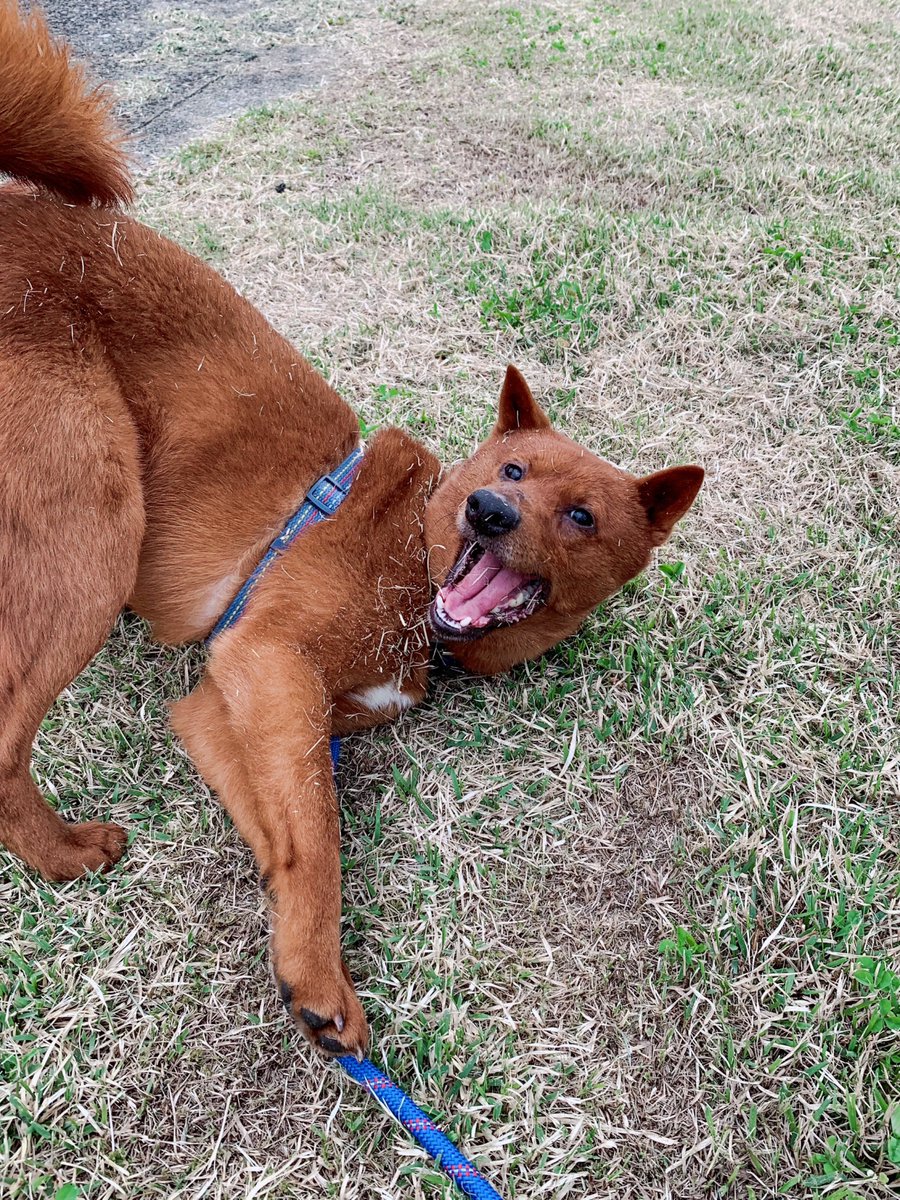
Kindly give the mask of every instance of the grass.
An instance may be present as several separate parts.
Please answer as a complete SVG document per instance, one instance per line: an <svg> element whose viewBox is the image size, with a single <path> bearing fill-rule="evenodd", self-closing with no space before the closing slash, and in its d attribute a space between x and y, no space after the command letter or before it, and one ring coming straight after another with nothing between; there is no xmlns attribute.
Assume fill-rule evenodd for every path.
<svg viewBox="0 0 900 1200"><path fill-rule="evenodd" d="M445 676L426 705L389 730L351 741L342 775L347 955L374 1029L375 1053L481 1162L506 1197L890 1198L900 1190L900 762L897 758L900 452L897 243L886 217L896 206L899 39L886 3L789 2L469 4L330 5L318 34L337 71L319 91L251 113L162 164L141 184L141 216L213 262L322 368L370 427L399 421L452 460L487 430L504 362L520 364L562 428L633 470L699 460L710 472L700 503L650 569L544 660L484 685ZM15 1197L409 1197L451 1194L382 1115L307 1053L282 1016L267 972L265 914L249 855L167 731L164 705L195 679L202 655L154 648L126 616L101 655L47 717L34 763L43 788L71 815L113 815L134 830L129 858L107 879L52 888L5 858L0 988L0 1191Z"/></svg>

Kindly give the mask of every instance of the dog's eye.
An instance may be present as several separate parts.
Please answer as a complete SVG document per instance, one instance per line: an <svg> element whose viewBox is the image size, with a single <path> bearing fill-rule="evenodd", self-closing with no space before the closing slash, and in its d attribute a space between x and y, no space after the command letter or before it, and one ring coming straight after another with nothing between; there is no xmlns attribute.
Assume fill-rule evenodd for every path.
<svg viewBox="0 0 900 1200"><path fill-rule="evenodd" d="M501 474L506 478L514 481L518 481L522 479L525 473L525 469L521 465L514 463L506 463L501 470Z"/></svg>
<svg viewBox="0 0 900 1200"><path fill-rule="evenodd" d="M594 519L592 514L587 510L583 508L572 508L567 514L573 522L582 528L587 529L594 527Z"/></svg>

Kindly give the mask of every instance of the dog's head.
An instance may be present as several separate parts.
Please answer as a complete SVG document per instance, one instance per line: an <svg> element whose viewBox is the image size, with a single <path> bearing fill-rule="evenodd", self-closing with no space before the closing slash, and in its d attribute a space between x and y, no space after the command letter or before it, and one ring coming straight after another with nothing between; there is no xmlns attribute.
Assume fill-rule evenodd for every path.
<svg viewBox="0 0 900 1200"><path fill-rule="evenodd" d="M647 565L653 548L662 544L697 496L705 472L698 466L678 466L639 478L609 464L552 428L519 372L510 365L501 391L497 425L472 457L451 469L429 502L424 518L431 576L439 589L428 613L436 639L450 644L454 657L470 670L492 674L540 654L574 631L589 612Z"/></svg>

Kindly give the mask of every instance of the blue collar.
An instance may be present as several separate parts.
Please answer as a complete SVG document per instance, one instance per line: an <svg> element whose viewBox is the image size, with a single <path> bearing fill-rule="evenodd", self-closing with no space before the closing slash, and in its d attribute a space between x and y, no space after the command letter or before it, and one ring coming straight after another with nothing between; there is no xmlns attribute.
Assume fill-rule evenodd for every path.
<svg viewBox="0 0 900 1200"><path fill-rule="evenodd" d="M300 507L288 520L280 533L271 543L262 559L232 601L206 639L207 646L220 634L234 625L242 616L259 581L265 572L296 539L306 529L334 514L347 496L363 459L363 451L358 446L334 471L318 479L309 489Z"/></svg>

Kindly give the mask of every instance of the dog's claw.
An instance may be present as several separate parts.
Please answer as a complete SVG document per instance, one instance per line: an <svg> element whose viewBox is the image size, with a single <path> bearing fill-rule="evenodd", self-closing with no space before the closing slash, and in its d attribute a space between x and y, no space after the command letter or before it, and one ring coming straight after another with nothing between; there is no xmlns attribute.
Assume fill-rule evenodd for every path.
<svg viewBox="0 0 900 1200"><path fill-rule="evenodd" d="M284 981L279 981L279 992L282 1002L290 1015L292 1008L293 993L291 987Z"/></svg>
<svg viewBox="0 0 900 1200"><path fill-rule="evenodd" d="M343 1032L345 1023L344 1019L342 1014L338 1013L334 1019L334 1023L339 1033Z"/></svg>

